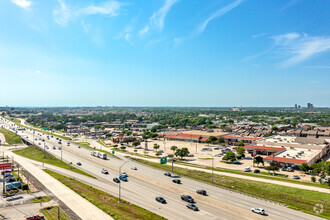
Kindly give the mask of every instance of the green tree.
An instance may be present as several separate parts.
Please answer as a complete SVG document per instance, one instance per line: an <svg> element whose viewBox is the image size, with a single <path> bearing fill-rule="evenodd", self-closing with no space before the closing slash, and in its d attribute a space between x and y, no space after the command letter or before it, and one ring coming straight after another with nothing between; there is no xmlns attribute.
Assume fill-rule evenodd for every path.
<svg viewBox="0 0 330 220"><path fill-rule="evenodd" d="M311 180L314 184L316 182L316 178L313 176L312 175Z"/></svg>
<svg viewBox="0 0 330 220"><path fill-rule="evenodd" d="M139 141L135 141L131 144L135 147L139 146L141 142Z"/></svg>
<svg viewBox="0 0 330 220"><path fill-rule="evenodd" d="M218 140L219 143L224 143L225 141L224 137L219 137Z"/></svg>
<svg viewBox="0 0 330 220"><path fill-rule="evenodd" d="M175 151L179 148L176 146L171 146L170 151L171 149L173 151L173 155L175 155Z"/></svg>
<svg viewBox="0 0 330 220"><path fill-rule="evenodd" d="M239 142L235 145L238 146L244 147L246 145L242 142Z"/></svg>
<svg viewBox="0 0 330 220"><path fill-rule="evenodd" d="M155 155L158 157L163 154L159 152L158 151Z"/></svg>
<svg viewBox="0 0 330 220"><path fill-rule="evenodd" d="M259 156L256 156L254 159L256 164L257 162L259 168L259 165L261 162L264 167L264 162L263 157Z"/></svg>
<svg viewBox="0 0 330 220"><path fill-rule="evenodd" d="M217 138L215 136L211 136L207 139L211 141L209 142L213 142L217 141Z"/></svg>
<svg viewBox="0 0 330 220"><path fill-rule="evenodd" d="M160 148L160 144L159 146L156 142L153 147L156 151L157 150Z"/></svg>
<svg viewBox="0 0 330 220"><path fill-rule="evenodd" d="M175 156L180 157L181 161L183 157L187 157L190 153L188 149L189 148L184 148L180 149L176 149L175 154Z"/></svg>
<svg viewBox="0 0 330 220"><path fill-rule="evenodd" d="M227 162L230 161L232 162L236 160L236 156L235 153L234 153L230 151L229 152L228 151L222 159L223 160Z"/></svg>
<svg viewBox="0 0 330 220"><path fill-rule="evenodd" d="M307 163L303 163L299 168L301 170L307 172L309 169L310 171L310 168Z"/></svg>
<svg viewBox="0 0 330 220"><path fill-rule="evenodd" d="M278 171L280 169L276 166L268 166L265 168L268 172L269 173L271 171L273 171L273 175L275 175L275 171Z"/></svg>
<svg viewBox="0 0 330 220"><path fill-rule="evenodd" d="M121 148L120 146L121 150L125 151L126 147L127 146L121 146Z"/></svg>
<svg viewBox="0 0 330 220"><path fill-rule="evenodd" d="M243 156L245 152L245 148L243 147L237 147L237 151L236 149L238 155Z"/></svg>
<svg viewBox="0 0 330 220"><path fill-rule="evenodd" d="M277 126L272 126L271 130L275 132L277 132L279 130Z"/></svg>

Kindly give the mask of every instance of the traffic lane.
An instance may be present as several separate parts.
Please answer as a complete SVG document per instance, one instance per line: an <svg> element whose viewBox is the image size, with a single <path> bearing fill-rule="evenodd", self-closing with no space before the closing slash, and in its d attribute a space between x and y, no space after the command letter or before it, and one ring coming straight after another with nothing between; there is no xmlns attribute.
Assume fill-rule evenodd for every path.
<svg viewBox="0 0 330 220"><path fill-rule="evenodd" d="M238 200L237 200L233 202L238 203L238 201L241 201L239 197ZM283 212L283 211L282 209L279 213ZM231 196L228 198L232 198L232 194ZM260 204L256 204L256 205L257 208L258 206L257 205L258 205ZM299 212L300 215L299 215L301 218L301 215ZM251 201L248 202L251 203ZM222 196L221 194L220 196ZM294 216L293 218L295 218ZM310 219L309 217L308 219ZM281 208L282 208L282 207L281 206ZM275 213L275 212L274 211L274 213ZM277 213L278 213L278 212L277 211Z"/></svg>

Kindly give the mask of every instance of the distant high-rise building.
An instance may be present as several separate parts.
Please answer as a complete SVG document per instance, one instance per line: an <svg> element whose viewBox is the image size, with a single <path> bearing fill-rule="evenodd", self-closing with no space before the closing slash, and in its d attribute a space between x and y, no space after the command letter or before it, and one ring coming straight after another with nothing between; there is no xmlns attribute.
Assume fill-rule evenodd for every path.
<svg viewBox="0 0 330 220"><path fill-rule="evenodd" d="M295 109L297 109L297 104L295 104Z"/></svg>
<svg viewBox="0 0 330 220"><path fill-rule="evenodd" d="M301 109L301 105L298 105L298 109Z"/></svg>
<svg viewBox="0 0 330 220"><path fill-rule="evenodd" d="M314 107L312 103L307 103L307 108L310 109L314 109Z"/></svg>

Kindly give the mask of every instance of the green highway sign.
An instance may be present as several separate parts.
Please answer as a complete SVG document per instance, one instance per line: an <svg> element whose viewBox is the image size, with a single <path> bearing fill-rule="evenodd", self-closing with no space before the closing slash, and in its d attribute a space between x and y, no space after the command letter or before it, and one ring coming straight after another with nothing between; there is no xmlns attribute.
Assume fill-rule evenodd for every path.
<svg viewBox="0 0 330 220"><path fill-rule="evenodd" d="M115 154L115 151L113 149L112 154Z"/></svg>
<svg viewBox="0 0 330 220"><path fill-rule="evenodd" d="M167 164L167 157L165 156L166 157L162 157L160 160L160 164Z"/></svg>
<svg viewBox="0 0 330 220"><path fill-rule="evenodd" d="M43 128L43 130L50 130L47 128Z"/></svg>

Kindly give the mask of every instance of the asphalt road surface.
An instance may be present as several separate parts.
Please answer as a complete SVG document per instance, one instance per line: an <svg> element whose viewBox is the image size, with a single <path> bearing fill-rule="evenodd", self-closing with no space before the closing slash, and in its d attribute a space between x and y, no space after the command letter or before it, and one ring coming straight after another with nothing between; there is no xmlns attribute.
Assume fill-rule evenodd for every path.
<svg viewBox="0 0 330 220"><path fill-rule="evenodd" d="M46 151L60 159L61 157L61 150L57 149L62 146L62 153L63 161L70 162L74 165L96 177L103 182L102 187L107 189L106 191L118 197L118 184L113 182L112 179L119 176L119 166L125 163L121 170L128 174L128 182L121 182L122 198L165 217L171 219L290 219L294 220L299 219L303 220L322 219L315 216L311 215L269 202L226 190L184 177L180 177L182 184L171 183L173 178L164 176L164 172L145 165L137 164L123 157L122 160L110 157L108 160L105 160L91 156L91 150L71 143L67 147L67 141L62 139L62 145L59 144L55 137L48 139L45 137L49 134L42 135L42 133L35 132L34 137L38 141L34 141L36 145L43 149L44 143L38 138L45 139L45 144L50 148ZM195 212L186 207L186 202L182 201L180 197L183 193L192 196L201 211ZM265 217L251 212L251 207L260 207L264 208L267 214ZM28 130L23 132L19 131L17 135L33 140L33 131ZM167 200L167 204L161 204L155 201L156 196L161 196ZM200 196L195 191L199 189L203 189L208 192L208 196ZM106 168L110 173L107 175L101 173L101 168ZM10 122L6 128L14 129L17 127ZM136 166L139 170L131 170L131 166ZM85 177L85 182L91 181L91 178ZM76 165L77 162L81 162L81 166ZM57 150L52 150L54 145Z"/></svg>

